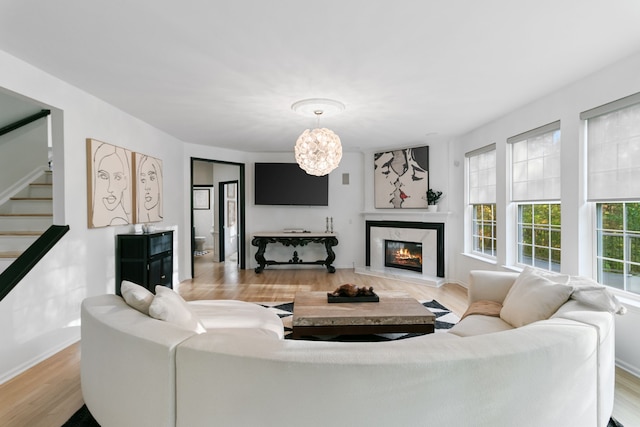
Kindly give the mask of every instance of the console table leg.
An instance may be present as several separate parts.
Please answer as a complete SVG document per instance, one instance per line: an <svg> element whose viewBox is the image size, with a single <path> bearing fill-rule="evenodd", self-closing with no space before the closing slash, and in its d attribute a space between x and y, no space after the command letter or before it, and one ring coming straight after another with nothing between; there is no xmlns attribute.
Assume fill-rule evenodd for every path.
<svg viewBox="0 0 640 427"><path fill-rule="evenodd" d="M335 253L333 252L332 247L338 244L337 238L328 238L324 241L327 254L328 255L325 261L326 267L329 273L335 273L336 268L331 265L336 257Z"/></svg>
<svg viewBox="0 0 640 427"><path fill-rule="evenodd" d="M258 250L255 255L255 258L259 265L254 271L258 274L262 272L266 265L266 260L264 256L268 239L258 238L254 238L251 245L257 246Z"/></svg>

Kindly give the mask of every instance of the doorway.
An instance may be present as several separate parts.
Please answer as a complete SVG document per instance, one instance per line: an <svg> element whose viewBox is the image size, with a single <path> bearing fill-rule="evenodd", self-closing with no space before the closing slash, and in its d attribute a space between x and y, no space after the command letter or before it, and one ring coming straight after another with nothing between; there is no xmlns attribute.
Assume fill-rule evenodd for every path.
<svg viewBox="0 0 640 427"><path fill-rule="evenodd" d="M238 263L239 251L238 214L238 180L218 182L218 218L220 218L218 232L219 238L218 242L219 252L219 262L230 262L235 261Z"/></svg>
<svg viewBox="0 0 640 427"><path fill-rule="evenodd" d="M196 275L196 265L201 269L204 253L208 262L213 263L225 262L230 266L235 265L242 270L246 268L245 256L246 252L244 237L245 231L245 184L244 177L245 173L244 164L199 158L191 158L191 266L192 278Z"/></svg>

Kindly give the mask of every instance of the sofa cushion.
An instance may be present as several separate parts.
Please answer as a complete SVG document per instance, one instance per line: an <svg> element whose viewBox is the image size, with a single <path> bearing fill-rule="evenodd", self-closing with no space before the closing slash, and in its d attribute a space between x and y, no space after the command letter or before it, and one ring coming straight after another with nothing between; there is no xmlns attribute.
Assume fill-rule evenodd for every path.
<svg viewBox="0 0 640 427"><path fill-rule="evenodd" d="M606 311L613 314L626 314L626 309L614 295L603 285L589 278L577 276L571 276L569 283L573 288L572 299L600 311Z"/></svg>
<svg viewBox="0 0 640 427"><path fill-rule="evenodd" d="M557 275L528 267L521 272L506 297L500 315L503 320L515 327L523 326L536 321L547 319L555 313L561 305L568 300L572 292L572 287L563 283L568 283L569 276Z"/></svg>
<svg viewBox="0 0 640 427"><path fill-rule="evenodd" d="M284 330L283 323L279 316L272 311L260 305L249 302L233 300L196 300L187 303L200 320L203 325L208 331L229 328L253 328L267 330L274 334L281 340L284 336Z"/></svg>
<svg viewBox="0 0 640 427"><path fill-rule="evenodd" d="M157 285L155 289L156 295L149 308L149 315L154 318L172 323L197 333L204 333L206 330L195 313L181 296L173 290L161 285Z"/></svg>
<svg viewBox="0 0 640 427"><path fill-rule="evenodd" d="M486 334L515 329L510 325L499 317L495 317L483 315L477 315L473 314L467 316L448 331L449 334L453 334L462 337L466 337Z"/></svg>
<svg viewBox="0 0 640 427"><path fill-rule="evenodd" d="M147 289L130 281L123 280L121 284L121 293L123 298L128 305L133 308L144 314L149 315L149 308L154 298L154 294Z"/></svg>
<svg viewBox="0 0 640 427"><path fill-rule="evenodd" d="M502 308L502 304L498 302L486 300L479 300L471 303L465 312L462 316L460 320L461 320L470 315L482 315L496 317L500 317L500 312Z"/></svg>

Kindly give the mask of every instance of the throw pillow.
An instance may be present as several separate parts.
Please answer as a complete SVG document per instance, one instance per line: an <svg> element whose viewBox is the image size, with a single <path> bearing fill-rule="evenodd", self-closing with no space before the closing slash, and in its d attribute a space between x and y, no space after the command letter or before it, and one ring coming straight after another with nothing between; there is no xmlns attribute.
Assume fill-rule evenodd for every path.
<svg viewBox="0 0 640 427"><path fill-rule="evenodd" d="M626 309L614 295L603 285L589 278L577 276L572 276L570 280L569 284L573 286L573 291L571 298L581 303L595 308L599 310L622 315L626 313Z"/></svg>
<svg viewBox="0 0 640 427"><path fill-rule="evenodd" d="M146 315L149 315L149 308L154 298L154 294L147 289L130 281L123 280L121 284L121 294L127 305Z"/></svg>
<svg viewBox="0 0 640 427"><path fill-rule="evenodd" d="M569 298L572 292L572 287L567 285L555 282L549 278L547 273L539 273L537 269L526 267L518 277L505 298L500 314L501 319L515 327L523 326L536 321L547 319L557 311Z"/></svg>
<svg viewBox="0 0 640 427"><path fill-rule="evenodd" d="M149 313L151 317L161 320L169 322L198 333L204 333L206 330L197 316L182 297L173 290L161 285L157 285L155 289L156 295L149 308Z"/></svg>
<svg viewBox="0 0 640 427"><path fill-rule="evenodd" d="M494 317L499 317L502 308L502 304L494 301L484 300L479 300L471 303L466 311L459 320L461 320L470 315L482 315Z"/></svg>

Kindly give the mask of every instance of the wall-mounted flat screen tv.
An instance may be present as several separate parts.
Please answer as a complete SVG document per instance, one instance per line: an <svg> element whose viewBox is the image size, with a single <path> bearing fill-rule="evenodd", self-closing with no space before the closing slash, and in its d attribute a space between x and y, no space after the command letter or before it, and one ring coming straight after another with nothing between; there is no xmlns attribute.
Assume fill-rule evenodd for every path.
<svg viewBox="0 0 640 427"><path fill-rule="evenodd" d="M255 179L255 205L286 205L309 206L328 206L328 175L320 177L309 175L295 163L255 163L254 175Z"/></svg>

